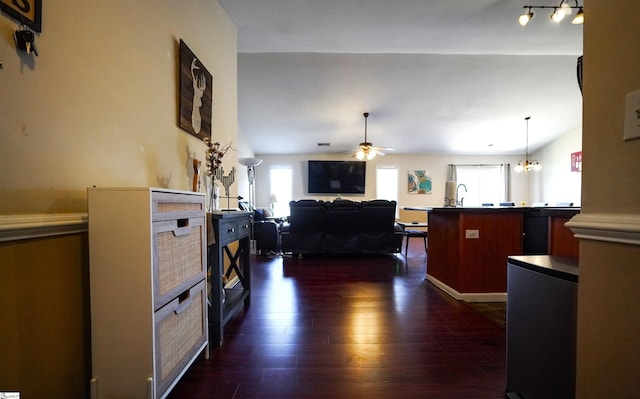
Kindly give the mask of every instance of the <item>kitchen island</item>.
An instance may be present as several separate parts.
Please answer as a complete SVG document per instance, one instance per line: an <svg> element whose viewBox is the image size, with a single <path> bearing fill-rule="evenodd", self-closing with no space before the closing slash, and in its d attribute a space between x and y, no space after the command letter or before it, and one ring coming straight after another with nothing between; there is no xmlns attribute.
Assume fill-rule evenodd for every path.
<svg viewBox="0 0 640 399"><path fill-rule="evenodd" d="M515 255L548 254L578 259L578 241L564 224L581 210L577 208L489 207L477 208L471 207L443 207L427 209L429 230L426 279L457 299L472 302L506 301L507 281L507 257Z"/></svg>

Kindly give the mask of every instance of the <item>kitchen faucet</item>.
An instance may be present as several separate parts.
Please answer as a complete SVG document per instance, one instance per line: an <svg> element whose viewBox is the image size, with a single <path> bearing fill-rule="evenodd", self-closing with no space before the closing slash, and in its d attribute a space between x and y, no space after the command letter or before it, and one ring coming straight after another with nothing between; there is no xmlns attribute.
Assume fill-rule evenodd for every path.
<svg viewBox="0 0 640 399"><path fill-rule="evenodd" d="M459 190L461 187L464 188L464 191L466 194L467 190L466 185L464 184L459 184L456 189L456 205L459 206L463 206L463 203L464 197L463 197L459 199Z"/></svg>

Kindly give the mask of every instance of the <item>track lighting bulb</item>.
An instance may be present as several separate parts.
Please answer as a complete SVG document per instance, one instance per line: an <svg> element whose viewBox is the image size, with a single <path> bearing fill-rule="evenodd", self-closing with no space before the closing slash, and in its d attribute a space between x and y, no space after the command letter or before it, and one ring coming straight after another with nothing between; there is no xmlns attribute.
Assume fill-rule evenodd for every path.
<svg viewBox="0 0 640 399"><path fill-rule="evenodd" d="M559 22L563 19L565 15L564 11L560 8L554 8L554 10L550 17L554 22Z"/></svg>
<svg viewBox="0 0 640 399"><path fill-rule="evenodd" d="M576 15L572 21L571 23L575 25L584 23L584 19L583 8L580 8Z"/></svg>
<svg viewBox="0 0 640 399"><path fill-rule="evenodd" d="M534 16L533 10L534 8L541 9L551 9L552 11L550 18L554 22L558 23L564 19L567 16L572 14L574 9L578 11L572 21L572 24L576 25L584 23L583 6L578 3L578 0L560 0L560 4L556 6L538 5L525 5L523 8L528 11L519 16L518 21L521 26L526 26ZM576 5L570 5L574 3Z"/></svg>
<svg viewBox="0 0 640 399"><path fill-rule="evenodd" d="M571 6L565 1L563 1L563 2L561 5L561 9L564 13L565 16L571 15L573 10Z"/></svg>
<svg viewBox="0 0 640 399"><path fill-rule="evenodd" d="M522 14L519 18L519 24L522 26L526 26L533 17L534 15L530 8L529 11L526 13Z"/></svg>

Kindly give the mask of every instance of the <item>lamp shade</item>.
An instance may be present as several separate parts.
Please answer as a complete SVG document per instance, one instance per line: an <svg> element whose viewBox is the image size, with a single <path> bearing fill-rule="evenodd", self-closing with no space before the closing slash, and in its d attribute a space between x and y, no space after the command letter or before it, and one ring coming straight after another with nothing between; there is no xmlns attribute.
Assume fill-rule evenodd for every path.
<svg viewBox="0 0 640 399"><path fill-rule="evenodd" d="M241 165L249 167L254 167L262 163L263 161L262 159L252 158L249 157L245 158L239 158L238 161Z"/></svg>

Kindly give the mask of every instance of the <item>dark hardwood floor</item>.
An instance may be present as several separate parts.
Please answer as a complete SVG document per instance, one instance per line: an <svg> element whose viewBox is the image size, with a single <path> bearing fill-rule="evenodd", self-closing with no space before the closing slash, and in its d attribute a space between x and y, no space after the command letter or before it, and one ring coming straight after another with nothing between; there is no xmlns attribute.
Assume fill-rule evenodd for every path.
<svg viewBox="0 0 640 399"><path fill-rule="evenodd" d="M291 258L256 256L252 265L252 305L238 314L225 327L225 346L211 349L210 360L198 359L171 393L170 398L237 398L356 398L503 399L505 386L505 330L465 305L456 301L424 280L426 255L417 240L407 259L403 254L363 258L305 258L301 260Z"/></svg>

